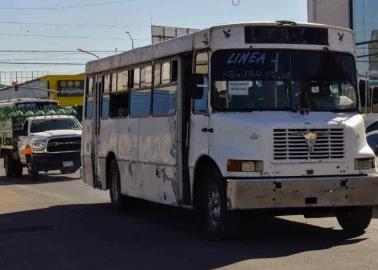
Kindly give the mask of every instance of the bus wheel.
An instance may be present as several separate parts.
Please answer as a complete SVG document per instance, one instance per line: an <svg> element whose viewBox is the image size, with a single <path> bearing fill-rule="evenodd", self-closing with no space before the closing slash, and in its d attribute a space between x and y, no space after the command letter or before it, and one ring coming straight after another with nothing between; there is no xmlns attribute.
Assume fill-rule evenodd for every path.
<svg viewBox="0 0 378 270"><path fill-rule="evenodd" d="M345 232L353 234L359 234L363 233L370 223L372 218L373 212L373 207L351 207L349 208L341 208L337 213L337 218L338 222Z"/></svg>
<svg viewBox="0 0 378 270"><path fill-rule="evenodd" d="M6 153L4 157L4 164L5 172L7 177L12 177L14 173L14 163L15 163L11 154L12 153Z"/></svg>
<svg viewBox="0 0 378 270"><path fill-rule="evenodd" d="M109 187L111 202L113 208L118 211L125 209L126 203L126 197L121 194L121 186L119 169L117 163L118 162L114 159L111 163L110 168L110 173L109 175L110 183Z"/></svg>
<svg viewBox="0 0 378 270"><path fill-rule="evenodd" d="M204 213L204 218L205 232L208 237L213 240L219 240L231 236L236 232L239 227L240 223L240 218L239 213L232 211L227 211L227 200L224 182L218 170L214 168L210 168L206 174L206 178L205 192L202 192L202 196L205 196L200 200L204 203L202 212Z"/></svg>

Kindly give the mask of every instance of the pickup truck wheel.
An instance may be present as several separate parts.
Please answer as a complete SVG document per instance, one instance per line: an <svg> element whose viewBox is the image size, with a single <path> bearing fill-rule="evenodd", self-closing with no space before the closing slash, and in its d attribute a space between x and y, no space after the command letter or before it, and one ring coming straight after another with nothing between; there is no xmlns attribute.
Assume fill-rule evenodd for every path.
<svg viewBox="0 0 378 270"><path fill-rule="evenodd" d="M345 232L353 234L359 234L363 233L370 223L372 218L373 212L373 207L352 207L348 208L341 208L336 214L338 222Z"/></svg>
<svg viewBox="0 0 378 270"><path fill-rule="evenodd" d="M110 167L109 176L110 184L109 182L109 187L111 202L113 208L118 211L124 210L126 207L126 201L127 197L121 194L121 186L119 169L117 163L118 162L114 159L111 163Z"/></svg>
<svg viewBox="0 0 378 270"><path fill-rule="evenodd" d="M15 163L13 158L11 154L10 153L6 153L4 157L4 164L5 172L7 177L12 177L14 174L14 163Z"/></svg>
<svg viewBox="0 0 378 270"><path fill-rule="evenodd" d="M23 172L23 167L20 161L18 160L16 161L14 161L14 175L17 177L21 177Z"/></svg>
<svg viewBox="0 0 378 270"><path fill-rule="evenodd" d="M39 174L34 165L32 160L31 160L28 166L28 173L30 178L34 181L38 180L39 176Z"/></svg>
<svg viewBox="0 0 378 270"><path fill-rule="evenodd" d="M204 188L205 190L201 191L201 204L202 212L204 215L204 229L207 237L213 240L220 240L234 235L240 225L240 216L238 212L227 210L227 201L225 185L219 171L215 168L209 168L206 174Z"/></svg>

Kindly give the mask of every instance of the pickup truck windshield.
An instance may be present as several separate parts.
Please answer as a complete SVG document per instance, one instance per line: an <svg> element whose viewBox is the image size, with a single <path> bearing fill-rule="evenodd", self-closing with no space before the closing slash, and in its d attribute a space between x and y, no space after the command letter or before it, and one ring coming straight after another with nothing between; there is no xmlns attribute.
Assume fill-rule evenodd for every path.
<svg viewBox="0 0 378 270"><path fill-rule="evenodd" d="M81 129L80 125L77 121L77 120L70 118L64 118L60 119L45 119L33 120L31 123L30 131L31 133L35 133L47 131L52 130L60 130L73 129L77 129L75 130Z"/></svg>
<svg viewBox="0 0 378 270"><path fill-rule="evenodd" d="M325 51L275 50L225 50L216 52L212 55L212 104L215 110L226 111L282 110L295 110L306 107L312 111L357 111L356 86L356 74L354 57L350 54Z"/></svg>

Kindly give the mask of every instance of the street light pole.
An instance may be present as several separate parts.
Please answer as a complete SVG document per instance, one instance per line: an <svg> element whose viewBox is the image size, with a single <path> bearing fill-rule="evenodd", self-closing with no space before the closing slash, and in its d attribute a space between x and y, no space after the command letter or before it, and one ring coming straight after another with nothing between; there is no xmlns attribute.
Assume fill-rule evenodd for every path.
<svg viewBox="0 0 378 270"><path fill-rule="evenodd" d="M97 55L88 51L84 50L79 48L80 49L76 49L80 52L85 53L93 56L97 58L98 59L99 59L101 58Z"/></svg>
<svg viewBox="0 0 378 270"><path fill-rule="evenodd" d="M132 47L133 50L134 48L134 40L131 35L132 34L128 31L125 33L128 34L131 41Z"/></svg>

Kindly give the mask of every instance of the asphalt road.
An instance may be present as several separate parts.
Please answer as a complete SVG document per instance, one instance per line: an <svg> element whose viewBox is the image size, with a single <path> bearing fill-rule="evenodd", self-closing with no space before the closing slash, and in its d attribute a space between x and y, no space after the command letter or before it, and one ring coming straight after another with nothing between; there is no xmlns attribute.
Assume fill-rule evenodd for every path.
<svg viewBox="0 0 378 270"><path fill-rule="evenodd" d="M0 168L0 270L17 269L39 269L101 270L124 269L212 269L216 268L235 269L369 269L378 269L378 219L374 220L366 234L353 238L349 237L342 232L334 218L308 220L298 216L286 218L252 219L245 223L235 239L223 242L211 242L206 240L199 234L193 221L193 214L189 211L139 203L132 211L121 213L114 213L109 205L108 194L88 187L79 179L78 175L44 175L39 182L32 182L26 177L15 179L7 179Z"/></svg>

